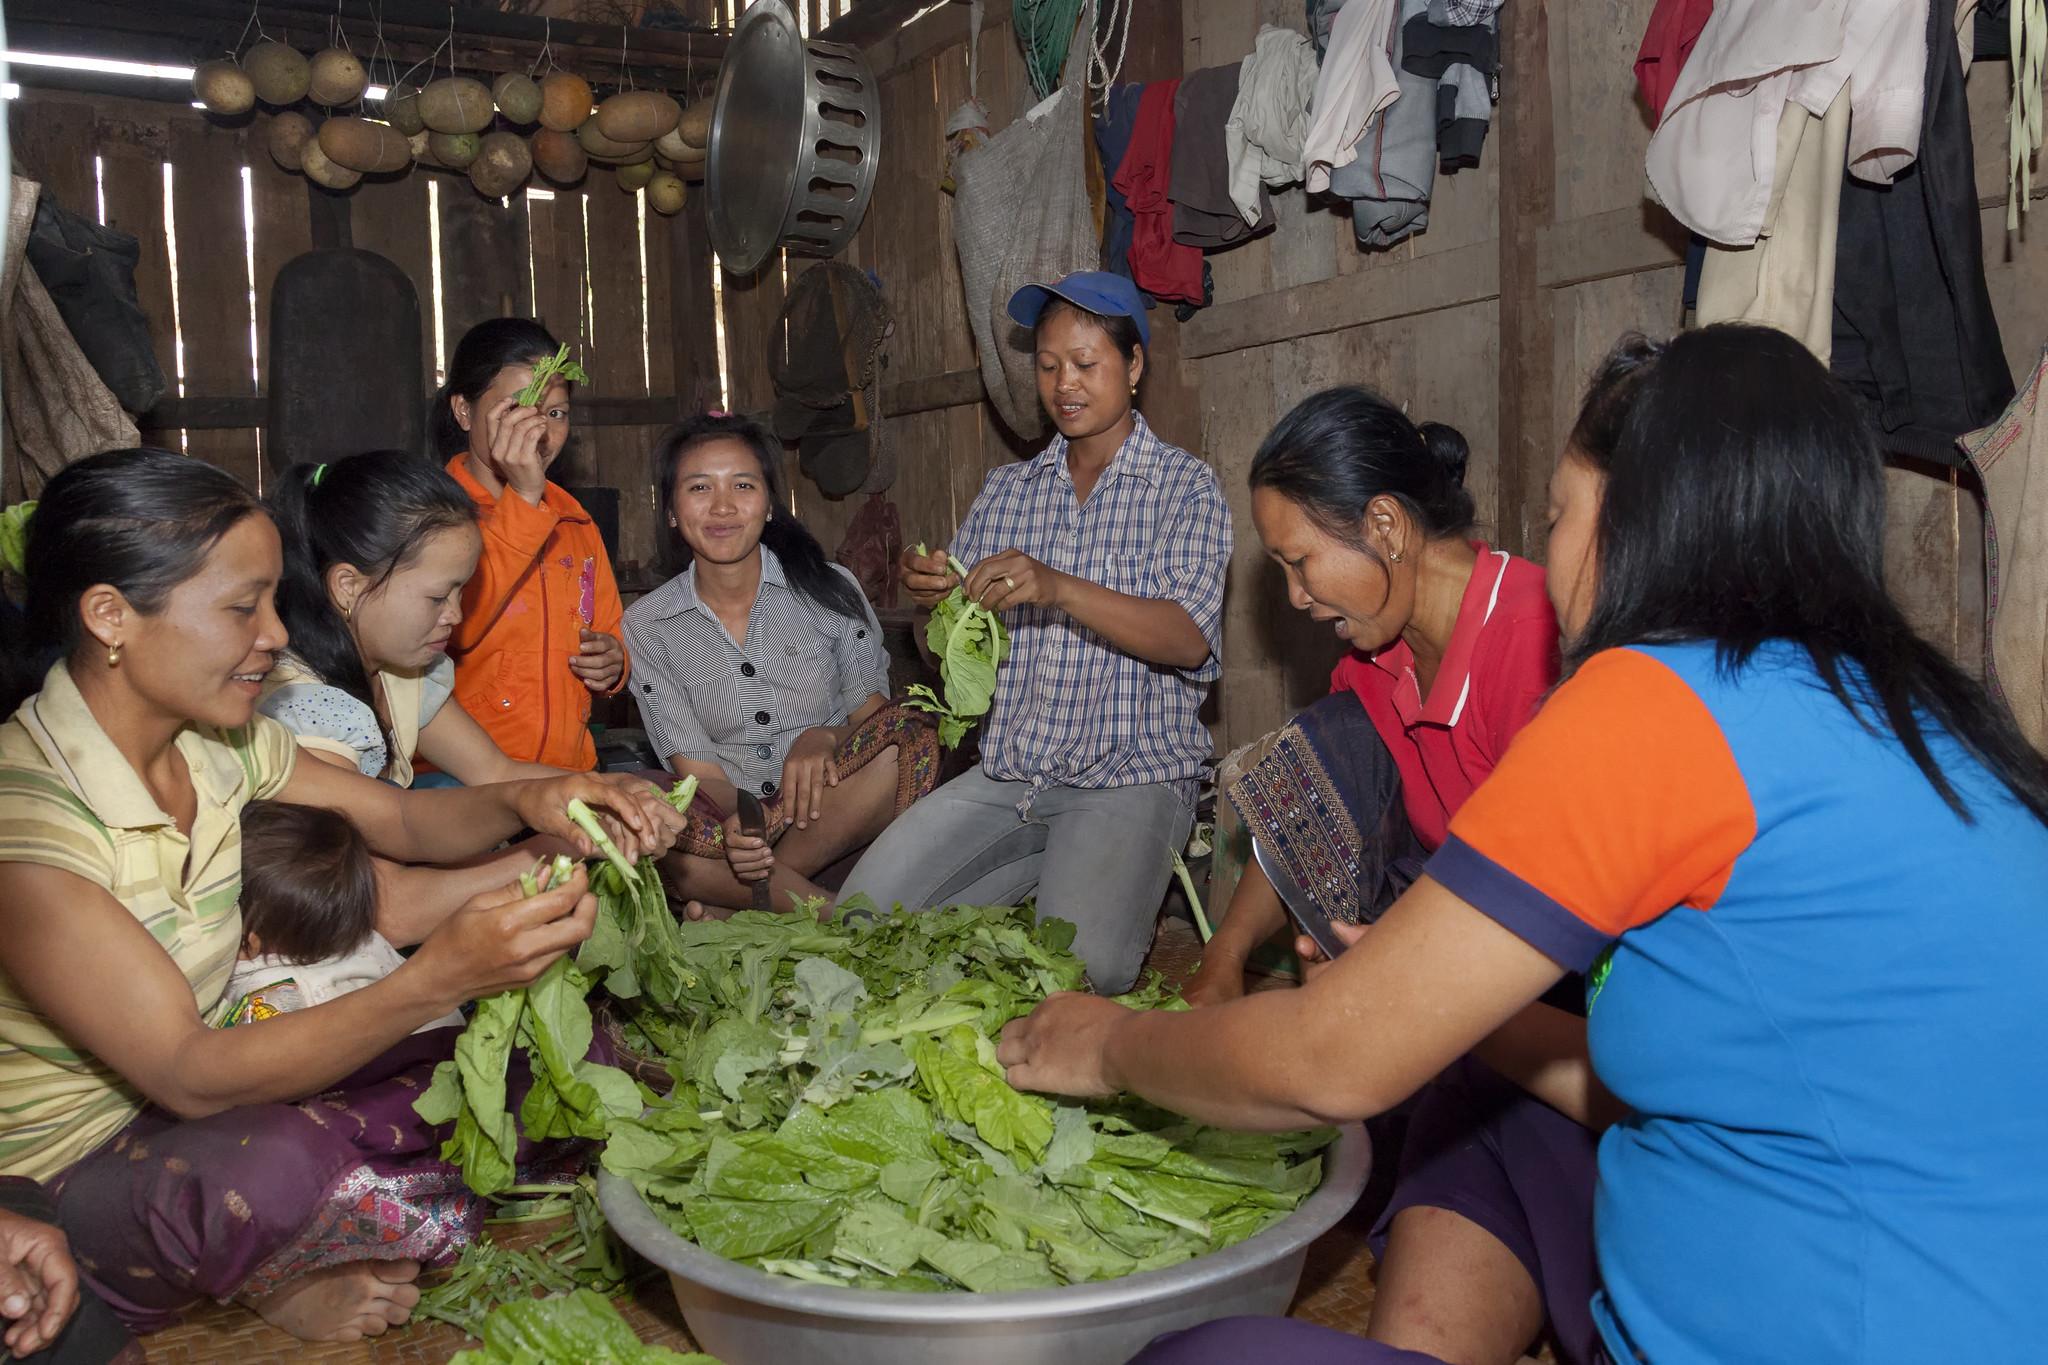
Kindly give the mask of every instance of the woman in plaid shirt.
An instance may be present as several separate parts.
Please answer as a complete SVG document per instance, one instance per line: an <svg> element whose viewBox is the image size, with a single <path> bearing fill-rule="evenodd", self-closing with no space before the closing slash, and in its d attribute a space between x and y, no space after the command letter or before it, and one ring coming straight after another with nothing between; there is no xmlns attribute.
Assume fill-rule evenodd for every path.
<svg viewBox="0 0 2048 1365"><path fill-rule="evenodd" d="M1035 333L1039 398L1059 433L1037 458L992 471L953 540L952 554L969 567L965 593L1001 615L1013 641L980 742L982 763L907 810L863 855L844 888L886 905L1005 904L1035 894L1039 911L1077 924L1076 946L1098 991L1117 994L1134 983L1170 873L1171 855L1187 837L1212 742L1197 713L1220 668L1221 605L1231 540L1231 517L1214 472L1194 456L1159 439L1133 405L1150 336L1137 288L1121 275L1087 272L1017 291L1009 316ZM914 600L929 608L960 584L943 551L902 558L902 581Z"/></svg>

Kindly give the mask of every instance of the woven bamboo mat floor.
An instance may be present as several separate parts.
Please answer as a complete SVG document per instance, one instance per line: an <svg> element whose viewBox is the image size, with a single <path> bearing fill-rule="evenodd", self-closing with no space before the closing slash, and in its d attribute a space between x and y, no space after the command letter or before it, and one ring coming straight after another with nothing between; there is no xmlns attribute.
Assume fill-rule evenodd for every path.
<svg viewBox="0 0 2048 1365"><path fill-rule="evenodd" d="M467 1343L460 1331L440 1324L414 1324L376 1340L344 1345L301 1343L240 1308L211 1307L194 1312L185 1323L144 1340L152 1365L419 1365L440 1365ZM1373 1300L1372 1258L1365 1245L1368 1222L1355 1214L1313 1245L1292 1315L1342 1330L1362 1332ZM684 1351L695 1349L663 1277L644 1280L621 1309L643 1340ZM1163 917L1148 964L1177 982L1192 970L1199 956L1199 943L1191 927L1177 918ZM534 1236L542 1230L520 1230Z"/></svg>

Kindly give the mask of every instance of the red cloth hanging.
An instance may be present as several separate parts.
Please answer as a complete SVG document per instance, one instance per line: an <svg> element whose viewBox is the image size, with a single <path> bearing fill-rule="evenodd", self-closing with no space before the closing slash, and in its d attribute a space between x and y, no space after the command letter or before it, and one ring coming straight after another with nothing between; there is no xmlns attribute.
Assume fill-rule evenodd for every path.
<svg viewBox="0 0 2048 1365"><path fill-rule="evenodd" d="M1661 121L1663 110L1684 66L1712 12L1712 0L1659 0L1647 27L1634 67L1640 91L1654 122Z"/></svg>
<svg viewBox="0 0 2048 1365"><path fill-rule="evenodd" d="M1124 197L1135 221L1128 261L1132 281L1161 300L1203 302L1203 262L1201 249L1176 242L1173 237L1173 206L1168 198L1175 127L1174 103L1179 80L1148 83L1142 93L1128 149L1112 183Z"/></svg>

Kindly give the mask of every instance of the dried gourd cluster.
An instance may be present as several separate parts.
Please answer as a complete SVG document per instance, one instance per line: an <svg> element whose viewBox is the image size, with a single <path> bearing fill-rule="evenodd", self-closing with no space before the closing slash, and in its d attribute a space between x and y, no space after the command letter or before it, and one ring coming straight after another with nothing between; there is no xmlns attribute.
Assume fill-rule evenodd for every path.
<svg viewBox="0 0 2048 1365"><path fill-rule="evenodd" d="M546 181L565 186L582 182L592 161L611 166L622 190L646 189L648 205L663 214L679 213L686 199L685 183L703 180L710 141L712 105L701 101L685 108L664 92L627 90L596 103L590 84L578 75L555 70L538 81L518 72L501 73L489 86L469 76L449 75L419 86L399 81L382 100L381 118L330 112L362 103L369 83L362 61L346 50L330 47L309 58L285 44L264 39L237 60L224 58L202 63L193 76L197 98L210 112L231 117L248 113L259 102L276 110L268 127L268 149L278 164L333 190L347 190L364 176L405 173L416 164L465 173L480 195L494 199L513 193L537 171ZM331 113L319 123L294 107L304 101Z"/></svg>

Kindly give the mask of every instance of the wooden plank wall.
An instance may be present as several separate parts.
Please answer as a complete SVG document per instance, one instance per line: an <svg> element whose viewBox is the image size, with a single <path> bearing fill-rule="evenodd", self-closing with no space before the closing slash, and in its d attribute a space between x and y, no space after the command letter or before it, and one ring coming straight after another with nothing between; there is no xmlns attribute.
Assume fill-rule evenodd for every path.
<svg viewBox="0 0 2048 1365"><path fill-rule="evenodd" d="M523 192L500 204L481 199L461 177L423 171L364 182L345 195L352 245L387 256L412 280L421 302L423 393L439 384L436 366L474 322L507 313L535 315L581 356L593 379L581 396L597 399L672 399L675 412L716 405L718 385L710 257L700 204L672 219L643 210L644 194L621 191L610 172L595 169L580 186ZM181 333L185 397L254 399L264 391L270 294L279 267L314 244L309 195L328 195L276 166L265 151L266 118L233 128L179 104L30 90L7 108L18 173L38 180L66 207L135 235L142 249L136 284L159 357L176 398ZM610 486L621 490L620 567L626 580L654 559L656 518L647 456L661 425L579 425L554 475L563 484ZM145 439L188 450L260 485L259 429L165 430L144 424ZM440 244L440 308L436 331L434 241Z"/></svg>

